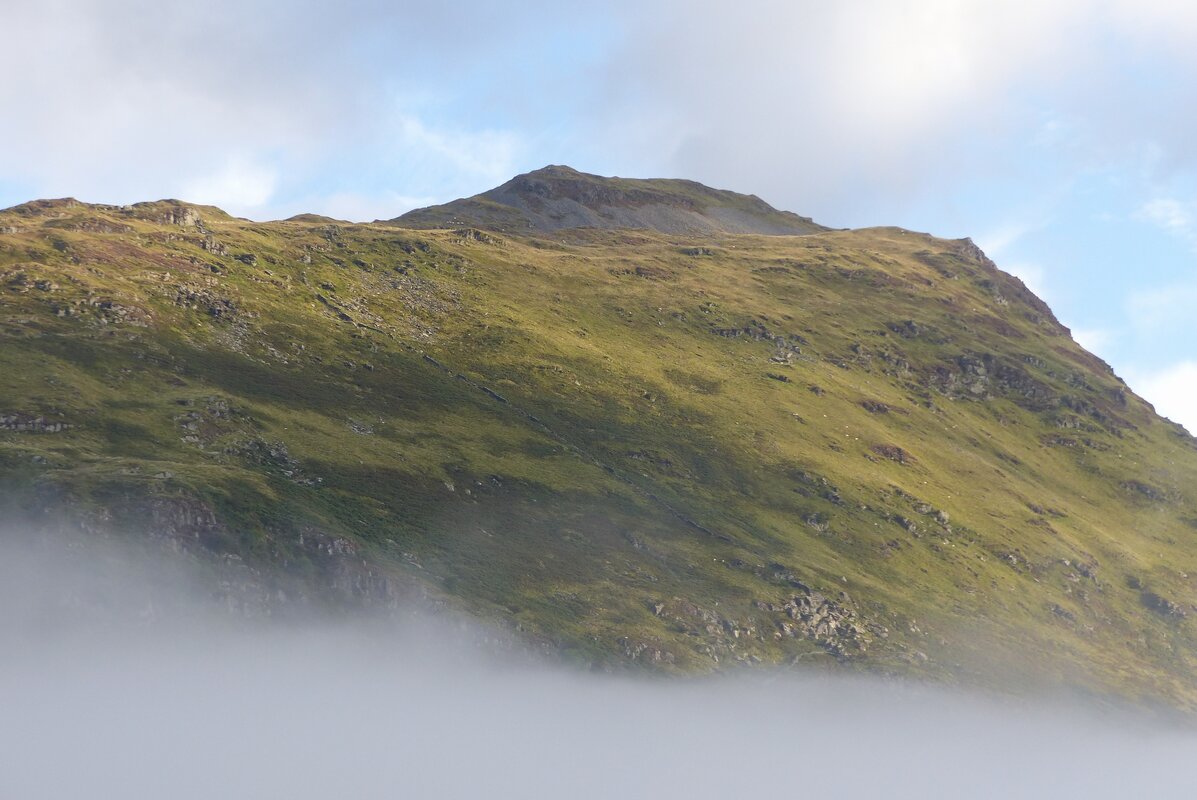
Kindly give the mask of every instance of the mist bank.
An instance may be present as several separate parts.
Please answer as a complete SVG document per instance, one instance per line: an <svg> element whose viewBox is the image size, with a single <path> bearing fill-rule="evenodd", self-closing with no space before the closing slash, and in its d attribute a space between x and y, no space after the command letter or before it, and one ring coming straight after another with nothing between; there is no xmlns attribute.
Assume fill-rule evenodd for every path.
<svg viewBox="0 0 1197 800"><path fill-rule="evenodd" d="M231 617L219 598L186 564L108 545L60 546L5 534L0 548L0 797L31 798L489 797L493 798L750 797L800 793L839 797L1099 798L1195 796L1197 737L1190 728L1058 702L1033 706L899 683L764 671L688 680L583 674L497 648L490 633L445 615L412 614L400 621L267 620Z"/></svg>

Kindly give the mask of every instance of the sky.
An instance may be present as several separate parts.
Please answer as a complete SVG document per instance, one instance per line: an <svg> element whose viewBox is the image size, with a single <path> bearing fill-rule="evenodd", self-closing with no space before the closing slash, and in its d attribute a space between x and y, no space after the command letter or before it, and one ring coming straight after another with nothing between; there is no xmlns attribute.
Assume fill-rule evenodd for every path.
<svg viewBox="0 0 1197 800"><path fill-rule="evenodd" d="M275 219L306 211L364 222L488 189L519 173L554 163L604 175L687 178L752 194L836 228L893 224L950 238L969 236L1049 303L1081 344L1104 359L1160 412L1197 432L1197 91L1197 4L1167 0L817 0L612 0L602 3L368 0L212 0L189 4L142 0L0 0L0 71L0 208L41 197L73 196L88 202L125 203L168 197L212 204L253 219Z"/></svg>

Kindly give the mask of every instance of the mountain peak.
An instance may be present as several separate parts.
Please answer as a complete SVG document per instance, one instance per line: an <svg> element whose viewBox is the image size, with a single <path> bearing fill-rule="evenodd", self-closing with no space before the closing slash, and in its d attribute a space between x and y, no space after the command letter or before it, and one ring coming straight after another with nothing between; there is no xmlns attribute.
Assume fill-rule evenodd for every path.
<svg viewBox="0 0 1197 800"><path fill-rule="evenodd" d="M529 176L558 177L559 176L580 176L585 174L567 165L555 165L551 164L525 174Z"/></svg>
<svg viewBox="0 0 1197 800"><path fill-rule="evenodd" d="M513 233L546 232L573 228L644 229L673 234L753 234L798 235L826 230L808 218L774 208L756 196L715 189L693 181L672 179L636 179L601 176L582 172L565 165L550 165L515 177L500 186L469 198L409 212L389 223L412 228L441 228L467 225Z"/></svg>

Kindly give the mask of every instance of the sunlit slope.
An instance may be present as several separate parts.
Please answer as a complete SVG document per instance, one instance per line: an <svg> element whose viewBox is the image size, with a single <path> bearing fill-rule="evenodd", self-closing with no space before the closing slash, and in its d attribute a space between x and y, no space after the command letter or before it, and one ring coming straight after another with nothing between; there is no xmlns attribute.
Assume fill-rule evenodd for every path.
<svg viewBox="0 0 1197 800"><path fill-rule="evenodd" d="M1159 418L1097 359L1083 351L1021 282L995 269L973 245L890 228L793 236L696 235L587 230L524 238L472 229L422 231L301 221L257 224L169 201L123 209L53 201L0 212L0 468L6 493L28 512L66 506L91 529L134 528L250 565L255 575L296 574L337 600L390 603L394 585L412 583L582 661L700 671L739 662L823 663L1009 687L1051 682L1194 705L1193 573L1197 570L1197 444L1180 428Z"/></svg>

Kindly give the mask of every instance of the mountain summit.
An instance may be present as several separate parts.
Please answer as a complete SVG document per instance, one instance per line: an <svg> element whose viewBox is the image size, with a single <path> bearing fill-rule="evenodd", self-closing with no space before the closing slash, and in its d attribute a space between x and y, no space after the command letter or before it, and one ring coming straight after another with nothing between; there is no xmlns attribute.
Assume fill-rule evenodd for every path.
<svg viewBox="0 0 1197 800"><path fill-rule="evenodd" d="M667 179L630 179L587 174L565 166L552 165L516 177L500 186L476 196L411 211L389 222L397 226L412 228L447 228L467 225L515 233L542 232L573 228L624 229L647 229L670 234L748 234L801 235L827 230L810 219L777 209L755 196L714 189L692 181Z"/></svg>
<svg viewBox="0 0 1197 800"><path fill-rule="evenodd" d="M604 179L557 166L519 177L488 193L381 224L356 225L303 214L288 221L253 222L175 200L119 207L46 200L0 211L0 521L136 540L203 563L228 608L273 615L313 606L393 609L415 596L492 621L546 651L593 668L702 672L735 666L800 664L1026 691L1040 684L1197 707L1197 439L1159 416L1101 361L1076 344L1044 303L967 239L948 240L896 228L827 230L752 198L683 181ZM584 235L543 234L586 225Z"/></svg>

